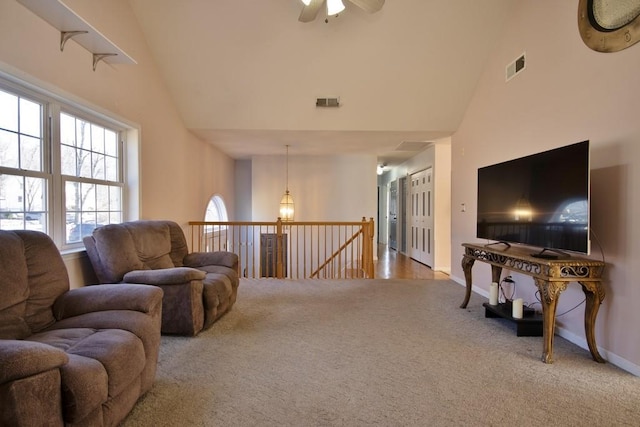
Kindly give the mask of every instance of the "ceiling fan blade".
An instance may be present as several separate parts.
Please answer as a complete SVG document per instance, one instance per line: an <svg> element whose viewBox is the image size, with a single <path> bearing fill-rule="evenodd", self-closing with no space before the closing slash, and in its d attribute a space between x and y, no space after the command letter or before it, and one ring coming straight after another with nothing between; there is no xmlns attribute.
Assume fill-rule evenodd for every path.
<svg viewBox="0 0 640 427"><path fill-rule="evenodd" d="M385 0L348 0L352 3L369 13L374 13L378 11L384 6Z"/></svg>
<svg viewBox="0 0 640 427"><path fill-rule="evenodd" d="M310 22L315 19L325 0L311 0L309 5L303 7L303 9L299 17L299 22Z"/></svg>

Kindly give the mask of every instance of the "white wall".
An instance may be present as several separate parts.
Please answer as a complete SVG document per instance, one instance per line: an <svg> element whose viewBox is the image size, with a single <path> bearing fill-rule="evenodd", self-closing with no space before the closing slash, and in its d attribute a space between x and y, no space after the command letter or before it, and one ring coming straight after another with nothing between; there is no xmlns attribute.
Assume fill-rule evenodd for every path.
<svg viewBox="0 0 640 427"><path fill-rule="evenodd" d="M0 0L0 68L19 77L43 85L51 91L77 99L81 103L109 112L139 125L141 133L140 217L144 219L172 219L185 227L189 220L203 220L208 199L215 193L222 195L232 218L235 210L234 191L234 163L230 158L187 131L159 74L127 0L114 0L99 2L83 0L65 0L66 4L137 61L138 65L109 65L101 62L93 72L91 54L72 41L67 43L63 53L59 48L60 33L15 0ZM80 272L87 271L83 266L74 265L84 259L73 257L68 263L74 287L90 280Z"/></svg>
<svg viewBox="0 0 640 427"><path fill-rule="evenodd" d="M632 335L640 324L640 310L636 309L640 296L640 287L636 280L640 275L640 253L639 224L634 213L640 210L640 123L638 119L640 76L640 44L616 53L597 53L586 47L580 39L577 26L577 2L560 2L553 0L522 0L517 2L505 33L487 67L461 125L452 140L452 275L459 283L465 283L459 261L463 252L461 243L475 241L477 167L589 139L591 143L591 169L592 187L591 224L600 241L607 264L604 283L607 294L596 321L596 339L604 357L640 376L640 341ZM571 313L558 318L557 324L562 335L584 347L583 305ZM562 313L584 300L584 296L578 284L571 284L559 300L558 313ZM526 51L526 69L509 82L505 82L505 66L522 53ZM488 292L491 268L482 265L473 267L474 284L480 292ZM535 301L535 287L529 277L517 276L518 295L530 302ZM593 241L593 258L601 259L598 242ZM467 208L464 213L458 208L464 203Z"/></svg>
<svg viewBox="0 0 640 427"><path fill-rule="evenodd" d="M376 219L377 198L376 181L376 157L371 155L333 156L297 156L289 154L289 190L295 201L295 221L360 221L363 217ZM286 167L285 156L255 156L252 160L252 221L275 221L279 215L279 203L286 186Z"/></svg>
<svg viewBox="0 0 640 427"><path fill-rule="evenodd" d="M234 217L229 217L230 220L235 221L251 221L252 209L252 162L248 159L235 160L235 190L236 212Z"/></svg>

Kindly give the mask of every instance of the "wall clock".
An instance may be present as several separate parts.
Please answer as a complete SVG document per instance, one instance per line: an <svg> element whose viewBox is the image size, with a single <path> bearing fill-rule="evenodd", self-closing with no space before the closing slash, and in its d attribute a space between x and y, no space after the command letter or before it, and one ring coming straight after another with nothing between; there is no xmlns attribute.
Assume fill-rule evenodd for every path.
<svg viewBox="0 0 640 427"><path fill-rule="evenodd" d="M599 52L614 52L622 50L640 41L640 0L579 0L578 13L578 25L580 34L585 44L590 48Z"/></svg>

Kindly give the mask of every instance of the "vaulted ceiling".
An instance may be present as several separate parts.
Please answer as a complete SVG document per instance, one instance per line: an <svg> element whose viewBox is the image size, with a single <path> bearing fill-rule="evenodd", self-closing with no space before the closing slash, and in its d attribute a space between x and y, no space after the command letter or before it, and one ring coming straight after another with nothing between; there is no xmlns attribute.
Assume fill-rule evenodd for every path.
<svg viewBox="0 0 640 427"><path fill-rule="evenodd" d="M297 21L303 6L301 0L129 0L151 50L187 128L234 158L284 153L284 145L290 145L291 154L375 154L381 162L399 163L416 152L396 149L404 142L430 141L452 134L459 126L488 57L501 35L512 0L387 0L381 11L371 15L345 0L346 10L325 22L325 12L311 23ZM315 104L318 97L340 97L340 108L318 108Z"/></svg>

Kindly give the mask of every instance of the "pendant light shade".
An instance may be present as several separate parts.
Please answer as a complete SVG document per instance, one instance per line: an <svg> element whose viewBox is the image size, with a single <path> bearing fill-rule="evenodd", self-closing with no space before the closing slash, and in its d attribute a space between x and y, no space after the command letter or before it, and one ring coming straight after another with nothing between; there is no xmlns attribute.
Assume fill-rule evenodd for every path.
<svg viewBox="0 0 640 427"><path fill-rule="evenodd" d="M311 1L312 0L301 0L302 2L305 6L309 6L309 5Z"/></svg>
<svg viewBox="0 0 640 427"><path fill-rule="evenodd" d="M293 198L290 193L288 187L288 152L289 144L286 147L286 190L280 201L280 219L284 222L290 222L294 220L294 213L295 211Z"/></svg>
<svg viewBox="0 0 640 427"><path fill-rule="evenodd" d="M327 0L327 15L332 16L336 15L343 11L345 7L341 0Z"/></svg>
<svg viewBox="0 0 640 427"><path fill-rule="evenodd" d="M294 220L294 203L293 198L288 190L286 190L280 201L280 217L283 222L289 222Z"/></svg>

